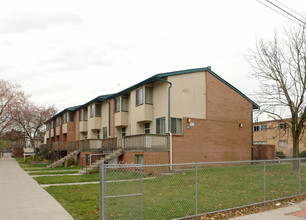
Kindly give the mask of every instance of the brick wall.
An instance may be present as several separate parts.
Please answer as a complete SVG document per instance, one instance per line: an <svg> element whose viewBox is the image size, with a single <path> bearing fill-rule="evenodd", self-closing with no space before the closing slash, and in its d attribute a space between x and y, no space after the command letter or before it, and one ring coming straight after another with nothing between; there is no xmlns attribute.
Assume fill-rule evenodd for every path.
<svg viewBox="0 0 306 220"><path fill-rule="evenodd" d="M207 119L197 119L191 118L191 122L195 125L188 130L186 126L191 125L187 121L187 117L183 119L183 135L173 135L173 163L201 162L212 161L251 160L252 132L252 104L239 94L209 73L206 74L207 89L206 93L207 115ZM242 127L238 126L242 123Z"/></svg>
<svg viewBox="0 0 306 220"><path fill-rule="evenodd" d="M136 155L143 155L144 164L168 164L170 163L169 156L169 152L125 152L120 158L119 156L119 161L125 163L131 164L135 164L136 162Z"/></svg>

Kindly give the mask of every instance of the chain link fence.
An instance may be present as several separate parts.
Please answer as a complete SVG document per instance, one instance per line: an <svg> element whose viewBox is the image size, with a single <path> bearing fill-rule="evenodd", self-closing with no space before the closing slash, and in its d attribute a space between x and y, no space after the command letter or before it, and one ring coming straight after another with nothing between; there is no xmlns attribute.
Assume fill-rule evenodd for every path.
<svg viewBox="0 0 306 220"><path fill-rule="evenodd" d="M155 165L102 164L100 168L100 208L101 214L100 219L180 219L198 216L207 213L211 213L263 203L284 198L288 198L306 193L306 159L285 159L281 160L249 161L225 162L211 162L203 163Z"/></svg>

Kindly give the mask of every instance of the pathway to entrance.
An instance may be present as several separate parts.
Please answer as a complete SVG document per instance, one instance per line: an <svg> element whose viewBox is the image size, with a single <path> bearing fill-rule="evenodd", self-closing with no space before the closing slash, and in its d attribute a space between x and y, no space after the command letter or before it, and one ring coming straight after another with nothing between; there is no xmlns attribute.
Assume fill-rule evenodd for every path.
<svg viewBox="0 0 306 220"><path fill-rule="evenodd" d="M47 192L34 180L24 171L23 171L15 160L11 158L1 158L0 161L0 219L11 220L73 220L70 214Z"/></svg>

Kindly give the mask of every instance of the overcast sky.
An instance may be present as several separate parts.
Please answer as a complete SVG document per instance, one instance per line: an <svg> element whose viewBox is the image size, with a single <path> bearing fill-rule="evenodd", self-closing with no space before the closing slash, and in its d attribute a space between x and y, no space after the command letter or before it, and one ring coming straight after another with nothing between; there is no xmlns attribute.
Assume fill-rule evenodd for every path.
<svg viewBox="0 0 306 220"><path fill-rule="evenodd" d="M89 0L10 0L0 2L0 78L20 84L25 92L31 95L31 100L42 105L49 106L54 104L59 110L84 103L100 95L117 92L158 73L202 67L211 66L213 71L247 95L250 95L256 86L256 80L250 78L251 69L245 58L249 49L254 49L256 41L260 38L271 39L276 29L281 36L284 25L291 25L289 20L254 0L156 0L152 1L142 0ZM280 2L301 14L306 16L306 0L279 0Z"/></svg>

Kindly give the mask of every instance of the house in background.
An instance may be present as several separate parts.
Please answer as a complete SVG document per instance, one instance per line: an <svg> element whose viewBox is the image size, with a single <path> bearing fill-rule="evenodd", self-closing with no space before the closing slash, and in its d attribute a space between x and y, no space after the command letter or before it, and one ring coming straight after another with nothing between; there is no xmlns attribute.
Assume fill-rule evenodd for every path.
<svg viewBox="0 0 306 220"><path fill-rule="evenodd" d="M60 157L71 152L76 152L79 164L82 165L82 161L91 161L94 156L105 158L109 155L108 159L117 162L154 164L161 163L179 163L212 161L251 160L252 138L252 110L260 107L250 99L207 67L157 74L115 94L100 96L82 105L65 109L47 122L46 147L55 151L61 152Z"/></svg>
<svg viewBox="0 0 306 220"><path fill-rule="evenodd" d="M287 125L286 126L286 121L288 124L289 120L290 119L287 119L282 121L278 120L265 121L261 122L257 122L253 124L253 132L254 130L253 137L254 145L257 144L262 144L275 145L275 150L277 151L281 151L287 156L291 157L293 153L293 141L291 131ZM306 133L304 128L304 132L301 136L299 146L300 152L306 150Z"/></svg>

